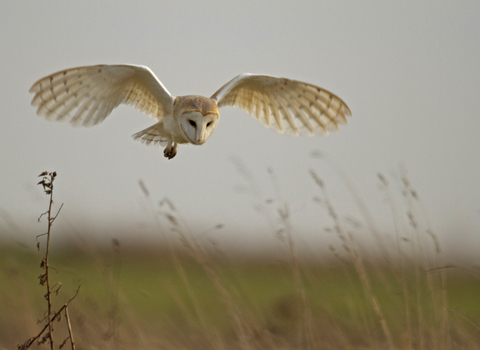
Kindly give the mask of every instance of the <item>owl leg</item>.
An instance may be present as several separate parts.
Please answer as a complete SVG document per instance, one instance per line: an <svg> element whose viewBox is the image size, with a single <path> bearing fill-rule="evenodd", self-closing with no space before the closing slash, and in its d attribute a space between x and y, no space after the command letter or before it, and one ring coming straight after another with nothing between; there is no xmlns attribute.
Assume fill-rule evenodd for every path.
<svg viewBox="0 0 480 350"><path fill-rule="evenodd" d="M177 150L178 146L177 142L171 141L170 140L167 146L164 150L164 156L169 159L172 159L177 154Z"/></svg>

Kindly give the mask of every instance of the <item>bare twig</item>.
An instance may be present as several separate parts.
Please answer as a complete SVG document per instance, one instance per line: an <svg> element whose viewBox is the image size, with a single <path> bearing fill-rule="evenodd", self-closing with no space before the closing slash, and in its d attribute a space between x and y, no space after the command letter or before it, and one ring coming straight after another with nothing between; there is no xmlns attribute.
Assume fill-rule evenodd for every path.
<svg viewBox="0 0 480 350"><path fill-rule="evenodd" d="M18 350L21 350L28 349L33 343L36 340L46 331L50 324L46 324L44 327L36 336L29 339L23 344L22 345L18 345ZM60 315L68 306L73 299L75 299L78 294L80 287L79 285L76 292L72 298L66 303L55 313L51 319L51 322L56 321L54 320L61 316ZM73 337L72 339L72 345L73 343Z"/></svg>
<svg viewBox="0 0 480 350"><path fill-rule="evenodd" d="M47 308L47 319L49 332L48 335L51 350L54 350L53 330L52 323L50 318L52 306L51 303L51 292L49 274L49 258L50 238L51 228L53 223L51 213L52 213L53 197L53 183L56 176L56 172L43 175L43 179L39 182L43 187L46 194L49 195L49 206L48 210L46 214L48 218L47 243L45 257L43 264L42 264L45 271L45 274L41 276L40 280L40 284L44 284L41 282L46 282L47 294L46 292ZM40 219L45 213L38 218Z"/></svg>
<svg viewBox="0 0 480 350"><path fill-rule="evenodd" d="M19 350L27 349L38 339L39 344L49 341L51 350L55 350L53 334L54 329L52 324L55 319L60 317L62 311L65 311L66 319L69 333L69 337L63 341L60 347L61 349L69 338L73 349L75 349L73 334L67 308L69 303L77 296L80 286L78 288L74 296L66 303L57 312L53 313L52 308L52 302L51 298L52 292L57 295L63 283L58 282L51 286L50 283L50 270L49 259L51 231L52 226L59 214L64 204L62 204L55 215L52 217L53 197L54 181L57 175L57 172L47 172L45 171L38 176L43 178L37 185L42 185L44 191L49 197L49 205L48 210L40 215L38 219L39 223L43 216L47 216L48 220L46 233L36 236L37 248L40 249L40 243L37 238L47 235L47 241L45 255L41 262L40 267L45 271L39 277L41 286L46 285L47 290L45 297L47 304L47 311L45 317L39 322L47 321L42 330L36 336L29 339L24 343L18 346ZM48 329L47 333L44 332Z"/></svg>

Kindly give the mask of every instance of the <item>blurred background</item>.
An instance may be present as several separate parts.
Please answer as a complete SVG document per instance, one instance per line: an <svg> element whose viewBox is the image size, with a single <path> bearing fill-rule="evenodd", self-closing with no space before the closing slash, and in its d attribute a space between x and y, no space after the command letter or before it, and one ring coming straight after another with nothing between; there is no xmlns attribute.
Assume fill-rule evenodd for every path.
<svg viewBox="0 0 480 350"><path fill-rule="evenodd" d="M280 197L291 205L293 226L307 240L323 241L329 237L320 231L325 219L311 200L317 190L307 170L314 169L324 179L336 203L353 216L356 209L337 171L341 168L373 212L382 212L385 206L378 190L377 172L396 177L403 166L418 191L432 226L449 250L476 257L480 246L479 128L480 56L480 7L477 1L454 3L448 1L384 3L375 1L356 3L346 1L324 2L312 1L288 2L266 1L225 2L217 1L102 2L88 1L73 3L50 1L38 3L2 2L0 40L2 49L1 82L0 157L2 165L0 200L2 240L28 242L39 229L35 220L46 204L36 183L36 175L45 170L58 172L57 202L66 203L58 223L65 232L78 228L95 233L96 239L112 239L112 231L135 232L135 241L156 239L151 219L144 215L138 181L143 180L155 201L168 196L176 205L190 225L202 231L223 223L226 230L215 233L215 238L235 246L270 247L265 219L254 213L253 197L242 193L243 180L236 165L239 161L251 174L264 197ZM346 101L353 113L348 125L326 137L287 137L264 128L244 112L231 108L222 109L219 128L203 147L181 146L177 157L170 161L163 157L162 150L132 141L131 135L155 122L128 105L119 107L101 124L87 130L49 122L35 115L28 89L37 79L65 68L102 63L129 63L149 66L173 95L199 94L209 96L235 75L246 72L286 77L316 84L333 92ZM380 230L391 230L391 218L375 215ZM327 155L329 162L311 158L314 151ZM274 170L278 185L273 186L267 168Z"/></svg>
<svg viewBox="0 0 480 350"><path fill-rule="evenodd" d="M302 1L289 2L246 0L239 2L209 1L84 1L78 2L47 1L37 2L3 1L0 5L0 103L3 112L0 121L0 240L3 246L15 246L24 252L35 252L35 236L45 232L46 220L36 221L47 208L48 198L37 184L41 171L56 171L55 210L65 203L55 224L53 244L75 247L84 252L100 251L82 258L95 262L114 241L142 256L147 246L154 257L164 256L164 234L180 246L182 242L164 211L167 207L188 233L210 250L243 257L288 256L284 232L292 233L299 253L318 259L335 259L342 244L330 205L364 252L377 253L379 240L390 250L400 238L409 243L412 233L434 238L427 253L440 241L446 263L478 266L480 249L480 136L480 3L476 1L404 1L400 2ZM103 123L88 129L53 123L35 115L28 89L37 79L63 69L77 66L118 63L148 65L173 95L200 94L208 97L233 77L244 72L273 75L308 82L334 92L347 103L353 114L347 125L326 137L288 137L266 129L240 109L222 108L220 124L204 146L182 146L173 160L163 158L163 150L136 142L130 136L155 122L130 106L119 106ZM93 298L100 289L116 295L105 308L113 311L124 300L130 300L133 309L157 310L141 298L135 301L115 294L122 282L115 282L114 262L95 272L109 270L108 287L86 287L79 312L95 314ZM14 288L5 292L7 300L13 301L17 290L26 291L28 272L40 259L5 253L2 262ZM72 295L79 281L88 282L94 272L72 273L80 269L67 255L59 262ZM19 341L34 333L36 312L24 311L31 319L17 320L19 327L29 323L28 332L14 338ZM290 291L272 283L272 296L289 295ZM142 295L165 295L166 291L143 287ZM124 288L158 277L154 271L139 282L125 283ZM456 295L466 309L473 310L465 295ZM115 315L104 319L116 333ZM311 173L324 182L325 193ZM347 334L365 334L362 328ZM22 300L33 300L31 295L21 295ZM287 310L296 300L284 302ZM7 315L1 321L13 325ZM429 267L441 266L439 260ZM266 276L276 274L267 269Z"/></svg>

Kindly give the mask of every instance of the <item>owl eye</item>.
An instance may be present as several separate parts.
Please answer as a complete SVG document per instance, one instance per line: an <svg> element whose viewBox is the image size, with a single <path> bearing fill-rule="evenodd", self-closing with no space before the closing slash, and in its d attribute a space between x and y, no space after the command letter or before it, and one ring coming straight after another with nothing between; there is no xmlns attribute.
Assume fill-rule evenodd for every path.
<svg viewBox="0 0 480 350"><path fill-rule="evenodd" d="M189 120L190 125L194 127L196 127L196 125L195 121L191 120Z"/></svg>
<svg viewBox="0 0 480 350"><path fill-rule="evenodd" d="M212 123L213 122L208 122L206 126L209 127Z"/></svg>

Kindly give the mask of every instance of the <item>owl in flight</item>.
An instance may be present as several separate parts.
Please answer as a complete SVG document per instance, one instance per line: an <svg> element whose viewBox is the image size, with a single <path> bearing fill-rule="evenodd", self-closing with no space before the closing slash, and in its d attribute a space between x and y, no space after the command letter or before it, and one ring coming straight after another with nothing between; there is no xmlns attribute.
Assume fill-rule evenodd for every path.
<svg viewBox="0 0 480 350"><path fill-rule="evenodd" d="M265 126L278 132L293 135L327 134L331 131L338 130L338 124L346 124L346 117L351 115L349 108L340 98L328 91L313 85L289 79L263 75L257 75L245 73L237 76L225 84L209 98L195 95L181 96L173 96L148 67L136 65L97 65L67 69L42 78L31 87L30 92L35 94L31 104L37 108L37 114L45 116L46 120L69 123L75 126L92 126L101 122L121 103L129 104L157 120L157 123L133 135L134 139L144 143L165 146L164 154L169 160L176 155L178 144L190 143L196 145L200 145L206 142L218 125L219 119L219 108L227 106L237 107L245 111Z"/></svg>

